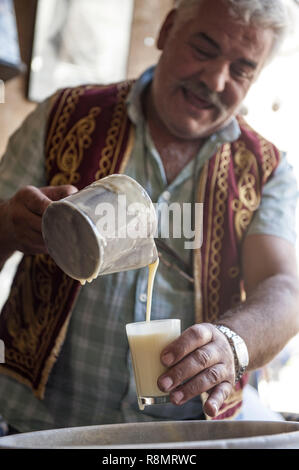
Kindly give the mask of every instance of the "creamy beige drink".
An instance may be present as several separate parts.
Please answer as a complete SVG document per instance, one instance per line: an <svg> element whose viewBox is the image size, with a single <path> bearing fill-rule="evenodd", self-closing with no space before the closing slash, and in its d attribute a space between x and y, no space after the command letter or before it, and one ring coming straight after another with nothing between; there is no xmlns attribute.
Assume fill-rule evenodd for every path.
<svg viewBox="0 0 299 470"><path fill-rule="evenodd" d="M157 386L157 379L166 369L162 364L160 360L160 355L163 349L180 335L181 329L179 319L168 319L164 320L159 320L131 323L126 326L127 333L130 349L134 371L137 395L139 407L142 410L146 404L164 403L168 402L169 398L167 393L163 393Z"/></svg>
<svg viewBox="0 0 299 470"><path fill-rule="evenodd" d="M161 396L166 394L161 392L157 385L156 380L165 370L160 361L160 351L173 339L167 335L162 333L150 334L132 335L129 340L132 356L134 360L135 371L137 379L136 383L138 391L138 395L145 396Z"/></svg>

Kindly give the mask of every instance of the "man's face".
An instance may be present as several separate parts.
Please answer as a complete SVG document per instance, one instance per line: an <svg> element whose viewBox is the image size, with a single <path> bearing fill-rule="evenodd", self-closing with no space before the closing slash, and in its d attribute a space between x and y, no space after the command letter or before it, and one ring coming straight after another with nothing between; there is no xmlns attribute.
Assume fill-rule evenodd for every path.
<svg viewBox="0 0 299 470"><path fill-rule="evenodd" d="M273 40L273 32L270 30L241 25L230 17L222 0L204 0L200 6L194 6L192 18L181 21L177 12L173 12L166 20L161 30L157 46L163 51L156 70L152 90L153 104L160 123L174 136L185 139L194 139L204 137L223 127L236 112L250 87L262 68L271 48Z"/></svg>

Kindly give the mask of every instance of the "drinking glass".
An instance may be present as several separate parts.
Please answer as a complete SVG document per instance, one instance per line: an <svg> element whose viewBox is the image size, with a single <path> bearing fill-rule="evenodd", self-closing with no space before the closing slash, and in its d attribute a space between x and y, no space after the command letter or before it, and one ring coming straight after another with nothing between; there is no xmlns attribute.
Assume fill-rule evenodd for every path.
<svg viewBox="0 0 299 470"><path fill-rule="evenodd" d="M143 410L146 405L160 404L170 402L169 393L162 392L158 387L157 382L158 377L168 369L161 363L160 356L161 352L167 345L180 336L181 332L181 321L178 319L163 319L150 321L132 323L126 324L126 329L133 366L139 410Z"/></svg>

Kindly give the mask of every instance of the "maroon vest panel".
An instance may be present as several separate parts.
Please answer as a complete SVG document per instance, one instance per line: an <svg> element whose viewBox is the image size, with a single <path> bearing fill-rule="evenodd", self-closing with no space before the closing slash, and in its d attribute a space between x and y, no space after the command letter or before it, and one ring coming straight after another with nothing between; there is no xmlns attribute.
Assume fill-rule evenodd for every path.
<svg viewBox="0 0 299 470"><path fill-rule="evenodd" d="M124 83L117 85L103 87L86 86L60 91L53 100L54 103L50 114L45 148L47 181L49 185L72 184L81 189L95 180L113 173L121 172L121 167L129 155L133 140L133 128L127 117L125 102L131 83ZM17 270L9 297L3 308L0 318L0 337L5 343L5 364L0 365L0 372L11 376L30 387L38 398L43 398L49 374L58 355L64 340L72 309L80 289L81 284L63 273L48 255L24 256Z"/></svg>

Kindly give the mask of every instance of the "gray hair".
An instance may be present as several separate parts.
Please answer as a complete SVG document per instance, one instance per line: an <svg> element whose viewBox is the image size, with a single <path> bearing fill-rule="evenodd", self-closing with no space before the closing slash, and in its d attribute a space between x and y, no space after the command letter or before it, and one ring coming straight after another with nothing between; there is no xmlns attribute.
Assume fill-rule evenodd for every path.
<svg viewBox="0 0 299 470"><path fill-rule="evenodd" d="M274 34L274 43L268 59L269 60L277 53L285 38L286 34L290 27L290 20L289 11L286 4L286 0L222 0L228 5L230 15L245 24L251 24L255 26L273 30ZM182 11L199 4L204 0L175 0L175 7Z"/></svg>

